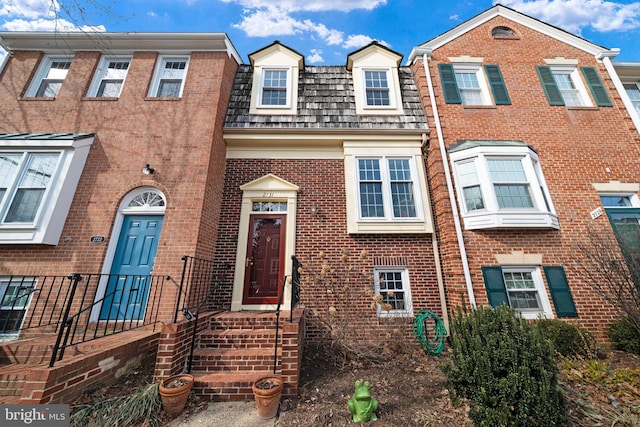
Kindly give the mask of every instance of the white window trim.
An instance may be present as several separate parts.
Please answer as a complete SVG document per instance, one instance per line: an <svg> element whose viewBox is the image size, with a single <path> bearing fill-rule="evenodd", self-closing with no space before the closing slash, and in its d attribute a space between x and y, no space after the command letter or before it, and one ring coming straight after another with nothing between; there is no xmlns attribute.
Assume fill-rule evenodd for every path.
<svg viewBox="0 0 640 427"><path fill-rule="evenodd" d="M4 298L4 293L2 289L4 285L8 286L10 279L14 285L24 283L30 284L32 289L37 289L37 277L33 276L28 276L20 277L16 276L10 277L4 276L0 276L0 303ZM27 298L27 303L23 306L15 306L25 311L21 323L19 330L11 333L3 332L5 333L0 333L0 342L14 340L20 335L20 331L25 321L27 313L29 313L29 309L32 299L33 293L30 293ZM11 308L8 306L7 310ZM0 309L1 312L4 309Z"/></svg>
<svg viewBox="0 0 640 427"><path fill-rule="evenodd" d="M258 69L259 83L260 81L258 95L259 99L257 108L264 109L290 109L292 102L292 81L293 67L285 67L271 66L269 67L261 67ZM286 71L286 105L277 105L265 104L263 103L264 85L264 81L267 71Z"/></svg>
<svg viewBox="0 0 640 427"><path fill-rule="evenodd" d="M123 55L121 56L104 56L102 57L94 75L93 81L92 82L87 93L87 97L97 97L97 93L102 82L105 76L108 71L108 67L111 62L120 62L129 61L129 67L126 72L119 92L117 97L119 97L124 86L129 70L131 66L132 56L130 55Z"/></svg>
<svg viewBox="0 0 640 427"><path fill-rule="evenodd" d="M53 62L62 61L73 62L73 55L48 55L43 57L39 66L25 94L25 97L36 97L37 92L44 78L45 78L49 71ZM66 80L66 74L64 79L62 84L64 84L64 80ZM56 98L58 95L56 93ZM68 75L68 69L67 72Z"/></svg>
<svg viewBox="0 0 640 427"><path fill-rule="evenodd" d="M155 67L153 77L148 95L151 98L158 98L158 92L161 79L161 75L164 68L164 64L169 61L184 61L186 62L179 93L178 98L182 97L188 71L190 60L190 55L159 55Z"/></svg>
<svg viewBox="0 0 640 427"><path fill-rule="evenodd" d="M398 101L397 99L394 81L393 70L387 67L376 68L374 67L366 67L361 70L362 74L361 78L363 98L363 110L396 110ZM385 72L387 79L388 88L387 86L389 100L389 105L367 105L366 72Z"/></svg>
<svg viewBox="0 0 640 427"><path fill-rule="evenodd" d="M516 266L511 265L507 266L501 266L503 275L503 280L505 283L505 287L507 294L507 298L509 298L509 291L506 287L506 281L504 278L504 272L530 272L537 292L539 297L540 306L540 310L515 310L525 319L532 319L545 318L550 319L554 317L553 312L545 285L542 276L540 266ZM510 300L508 305L511 305Z"/></svg>
<svg viewBox="0 0 640 427"><path fill-rule="evenodd" d="M630 113L633 114L635 113L638 116L640 116L640 100L634 100L626 93L626 94L629 99L630 104L632 107ZM622 81L623 87L625 89L625 93L628 90L623 86L626 85L634 85L640 94L640 83L636 81Z"/></svg>
<svg viewBox="0 0 640 427"><path fill-rule="evenodd" d="M406 267L386 267L380 266L374 268L374 272L375 294L380 296L381 292L379 278L379 272L399 272L401 273L405 307L407 307L403 310L393 309L389 311L382 310L381 304L377 304L377 313L378 317L413 317L413 310L412 303L408 270Z"/></svg>
<svg viewBox="0 0 640 427"><path fill-rule="evenodd" d="M552 74L568 74L576 90L578 91L581 101L581 105L568 105L559 87L558 89L563 97L563 99L568 107L592 107L593 105L590 97L576 66L572 65L561 65L551 64L550 67Z"/></svg>
<svg viewBox="0 0 640 427"><path fill-rule="evenodd" d="M454 74L458 72L475 73L478 83L481 95L481 104L473 104L465 103L461 94L462 104L469 106L480 105L493 105L493 101L489 92L489 88L485 74L481 64L469 63L453 63ZM458 84L459 91L462 92L462 90Z"/></svg>
<svg viewBox="0 0 640 427"><path fill-rule="evenodd" d="M558 220L544 176L540 168L538 157L536 153L527 146L492 146L486 145L450 153L460 208L464 219L465 229L512 228L559 228ZM534 208L514 209L500 209L497 200L486 161L489 158L521 159L534 206ZM484 209L467 211L456 164L474 160L484 204ZM550 211L547 211L545 200L548 202ZM533 185L537 183L541 185Z"/></svg>
<svg viewBox="0 0 640 427"><path fill-rule="evenodd" d="M51 183L44 195L34 222L29 224L21 223L12 223L0 224L0 244L38 244L57 245L87 157L94 138L90 137L74 140L56 140L52 139L38 140L14 140L2 141L0 148L1 152L31 153L46 152L44 153L59 152L60 156L56 170L51 179Z"/></svg>
<svg viewBox="0 0 640 427"><path fill-rule="evenodd" d="M431 233L433 230L425 172L424 171L422 154L419 141L414 142L386 141L347 141L343 142L345 158L345 182L347 217L347 228L349 234L365 233L370 234L383 233L402 234ZM359 185L357 162L359 158L384 157L410 158L416 213L416 218L401 218L393 219L389 216L382 218L362 218L360 214Z"/></svg>

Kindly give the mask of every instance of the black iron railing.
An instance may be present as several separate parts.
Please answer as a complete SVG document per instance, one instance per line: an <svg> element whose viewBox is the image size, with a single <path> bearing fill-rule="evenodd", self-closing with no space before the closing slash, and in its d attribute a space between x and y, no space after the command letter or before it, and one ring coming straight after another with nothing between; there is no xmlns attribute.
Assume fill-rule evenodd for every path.
<svg viewBox="0 0 640 427"><path fill-rule="evenodd" d="M170 276L144 275L80 274L68 275L71 282L68 297L68 302L63 310L58 329L58 333L50 361L50 366L62 359L66 348L97 339L150 325L155 325L158 321L159 309L165 282L170 280Z"/></svg>
<svg viewBox="0 0 640 427"><path fill-rule="evenodd" d="M179 294L177 299L174 317L174 322L178 321L179 314L182 313L188 320L196 312L200 310L202 302L211 301L213 297L212 291L216 289L226 281L231 267L229 264L185 255L182 257L183 265L182 276L180 282Z"/></svg>
<svg viewBox="0 0 640 427"><path fill-rule="evenodd" d="M292 254L292 272L290 276L284 276L281 290L278 303L276 309L276 330L274 350L274 358L273 373L276 374L278 357L277 357L279 337L279 323L281 307L285 292L287 282L291 280L290 317L289 322L293 324L293 311L300 299L300 269L301 265L296 256Z"/></svg>

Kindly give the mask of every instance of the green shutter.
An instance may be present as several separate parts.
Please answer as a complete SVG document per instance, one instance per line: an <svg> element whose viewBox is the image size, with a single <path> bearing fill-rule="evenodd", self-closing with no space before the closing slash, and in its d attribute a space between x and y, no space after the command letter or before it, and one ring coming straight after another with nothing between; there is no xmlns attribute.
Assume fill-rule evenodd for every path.
<svg viewBox="0 0 640 427"><path fill-rule="evenodd" d="M511 103L500 69L498 65L485 65L484 67L486 72L494 99L495 105L510 105Z"/></svg>
<svg viewBox="0 0 640 427"><path fill-rule="evenodd" d="M459 90L456 82L454 69L452 64L439 64L438 66L446 104L461 104L462 102Z"/></svg>
<svg viewBox="0 0 640 427"><path fill-rule="evenodd" d="M595 68L593 67L581 67L581 70L586 80L592 94L598 106L611 106L613 105L601 80Z"/></svg>
<svg viewBox="0 0 640 427"><path fill-rule="evenodd" d="M548 285L555 308L558 317L577 317L578 315L567 280L563 266L544 266L544 270Z"/></svg>
<svg viewBox="0 0 640 427"><path fill-rule="evenodd" d="M482 271L483 275L489 303L492 307L496 307L502 304L510 305L509 304L508 298L501 267L482 267Z"/></svg>
<svg viewBox="0 0 640 427"><path fill-rule="evenodd" d="M561 106L565 105L562 95L559 89L556 84L555 80L551 71L550 67L546 66L537 66L537 71L547 98L550 105Z"/></svg>

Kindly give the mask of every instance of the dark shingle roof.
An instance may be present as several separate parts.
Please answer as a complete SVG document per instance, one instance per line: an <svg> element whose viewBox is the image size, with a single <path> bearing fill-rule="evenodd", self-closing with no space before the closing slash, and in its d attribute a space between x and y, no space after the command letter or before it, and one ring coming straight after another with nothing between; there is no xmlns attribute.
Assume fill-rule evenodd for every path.
<svg viewBox="0 0 640 427"><path fill-rule="evenodd" d="M357 115L351 73L341 66L307 66L299 75L297 115L255 115L249 113L252 81L252 68L247 65L241 65L237 72L232 93L225 120L225 128L251 128L332 129L428 129L425 114L411 71L408 67L399 67L399 75L404 115L375 116Z"/></svg>

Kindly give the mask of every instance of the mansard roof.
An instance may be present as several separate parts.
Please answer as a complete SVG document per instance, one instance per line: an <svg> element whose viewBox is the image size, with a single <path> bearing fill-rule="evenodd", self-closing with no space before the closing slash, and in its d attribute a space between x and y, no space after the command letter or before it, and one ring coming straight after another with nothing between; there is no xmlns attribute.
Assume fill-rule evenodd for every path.
<svg viewBox="0 0 640 427"><path fill-rule="evenodd" d="M299 84L297 100L297 115L262 115L250 114L250 100L252 89L252 67L247 65L241 65L237 72L225 121L225 128L290 129L392 129L425 130L427 126L424 109L411 70L407 67L399 67L398 71L404 111L404 115L357 115L352 76L344 66L306 66L299 74Z"/></svg>

